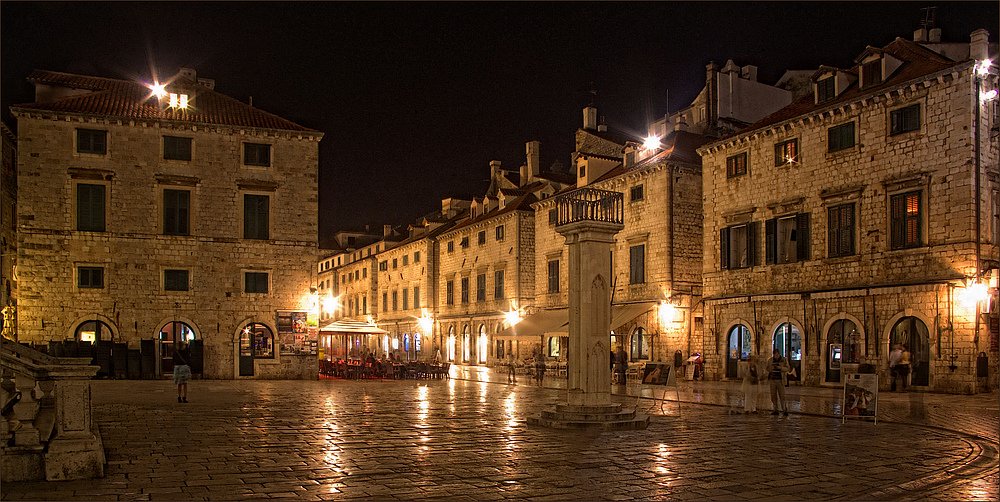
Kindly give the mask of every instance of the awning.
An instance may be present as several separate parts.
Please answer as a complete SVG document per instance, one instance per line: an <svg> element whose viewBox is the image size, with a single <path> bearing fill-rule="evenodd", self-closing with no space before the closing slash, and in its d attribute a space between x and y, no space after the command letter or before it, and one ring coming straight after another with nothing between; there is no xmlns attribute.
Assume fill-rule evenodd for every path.
<svg viewBox="0 0 1000 502"><path fill-rule="evenodd" d="M363 334L385 334L389 332L381 329L374 325L365 322L346 319L342 319L329 324L320 329L321 333Z"/></svg>
<svg viewBox="0 0 1000 502"><path fill-rule="evenodd" d="M498 338L507 337L525 338L528 337L538 337L544 334L553 332L566 333L568 330L568 308L559 308L561 309L544 310L528 316L523 319L515 325L504 330L495 336Z"/></svg>
<svg viewBox="0 0 1000 502"><path fill-rule="evenodd" d="M651 302L644 302L635 304L617 305L612 307L612 320L610 326L612 330L616 330L625 324L631 321L641 314L645 313L657 306L657 303Z"/></svg>

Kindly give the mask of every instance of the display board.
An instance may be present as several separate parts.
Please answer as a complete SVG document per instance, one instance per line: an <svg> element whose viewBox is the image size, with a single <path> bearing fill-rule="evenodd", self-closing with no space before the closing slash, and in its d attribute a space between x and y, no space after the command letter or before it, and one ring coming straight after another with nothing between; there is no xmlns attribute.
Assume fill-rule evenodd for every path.
<svg viewBox="0 0 1000 502"><path fill-rule="evenodd" d="M842 412L842 422L848 418L860 418L864 419L871 418L877 422L878 374L864 374L854 373L845 376Z"/></svg>

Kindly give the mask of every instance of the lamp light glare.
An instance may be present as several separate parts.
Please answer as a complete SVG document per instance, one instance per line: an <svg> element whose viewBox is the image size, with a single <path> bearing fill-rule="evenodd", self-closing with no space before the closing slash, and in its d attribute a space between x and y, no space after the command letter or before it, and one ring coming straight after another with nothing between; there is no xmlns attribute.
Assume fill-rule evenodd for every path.
<svg viewBox="0 0 1000 502"><path fill-rule="evenodd" d="M989 299L989 292L987 284L980 282L975 282L965 287L960 299L965 306L970 309L974 309L976 305Z"/></svg>
<svg viewBox="0 0 1000 502"><path fill-rule="evenodd" d="M660 148L661 144L660 141L660 137L655 135L651 135L644 139L643 146L646 150L654 150Z"/></svg>
<svg viewBox="0 0 1000 502"><path fill-rule="evenodd" d="M509 311L504 313L504 318L509 328L519 323L523 319L518 309L513 309Z"/></svg>
<svg viewBox="0 0 1000 502"><path fill-rule="evenodd" d="M175 93L169 93L169 106L172 107L177 107L179 103L179 98L177 94Z"/></svg>
<svg viewBox="0 0 1000 502"><path fill-rule="evenodd" d="M986 92L982 94L981 95L981 100L984 101L990 101L994 99L998 96L998 92L996 88Z"/></svg>
<svg viewBox="0 0 1000 502"><path fill-rule="evenodd" d="M179 108L182 109L186 109L188 106L188 95L186 94L181 94L180 97Z"/></svg>
<svg viewBox="0 0 1000 502"><path fill-rule="evenodd" d="M676 319L676 307L672 304L666 301L664 301L659 304L658 311L660 318L662 324L668 324L674 322Z"/></svg>
<svg viewBox="0 0 1000 502"><path fill-rule="evenodd" d="M153 95L158 98L162 98L167 95L164 84L155 83L149 86L151 90Z"/></svg>
<svg viewBox="0 0 1000 502"><path fill-rule="evenodd" d="M322 302L322 306L324 311L330 313L334 312L339 306L339 302L337 298L336 298L331 295L329 295L324 298Z"/></svg>
<svg viewBox="0 0 1000 502"><path fill-rule="evenodd" d="M429 334L433 327L433 319L425 309L423 311L422 317L418 319L418 324L422 333Z"/></svg>
<svg viewBox="0 0 1000 502"><path fill-rule="evenodd" d="M992 62L989 58L981 61L976 65L975 69L976 75L983 76L987 75L992 64Z"/></svg>

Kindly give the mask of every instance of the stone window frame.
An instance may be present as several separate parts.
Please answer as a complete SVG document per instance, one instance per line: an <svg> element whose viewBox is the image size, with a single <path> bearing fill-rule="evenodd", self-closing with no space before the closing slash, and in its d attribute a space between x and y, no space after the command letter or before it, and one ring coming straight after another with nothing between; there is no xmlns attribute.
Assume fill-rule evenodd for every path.
<svg viewBox="0 0 1000 502"><path fill-rule="evenodd" d="M486 230L479 230L477 233L477 246L482 246L486 244L487 242Z"/></svg>
<svg viewBox="0 0 1000 502"><path fill-rule="evenodd" d="M240 216L239 220L240 224L240 239L246 240L267 241L274 239L274 208L277 207L276 200L276 195L274 191L254 190L239 190L238 192L240 211ZM245 225L246 215L246 195L257 196L268 196L268 202L267 238L263 239L255 238L247 238Z"/></svg>
<svg viewBox="0 0 1000 502"><path fill-rule="evenodd" d="M500 223L495 229L495 239L497 242L501 242L505 240L505 225Z"/></svg>
<svg viewBox="0 0 1000 502"><path fill-rule="evenodd" d="M886 133L889 138L907 138L920 135L924 133L925 125L925 112L926 104L922 98L917 100L912 100L893 106L887 107L885 116L886 124ZM894 114L904 114L903 110L912 109L917 109L916 128L896 131L893 130L893 118Z"/></svg>
<svg viewBox="0 0 1000 502"><path fill-rule="evenodd" d="M827 128L827 146L826 153L828 156L842 154L845 152L857 152L860 146L858 141L859 135L858 121L853 118L852 119L836 124L832 125ZM852 125L852 141L850 145L846 146L841 146L836 149L832 149L833 142L832 141L834 129L839 129L847 126Z"/></svg>
<svg viewBox="0 0 1000 502"><path fill-rule="evenodd" d="M505 267L495 267L493 271L494 281L494 300L504 300L506 291L505 284L506 278Z"/></svg>
<svg viewBox="0 0 1000 502"><path fill-rule="evenodd" d="M191 294L193 289L192 271L191 267L162 266L160 270L160 290L169 294ZM187 273L186 289L167 289L167 273L173 271L183 271Z"/></svg>
<svg viewBox="0 0 1000 502"><path fill-rule="evenodd" d="M267 296L271 294L273 290L273 275L272 270L264 268L242 268L240 273L241 279L241 291L243 296L257 297L260 296ZM248 274L266 274L267 278L267 291L263 292L257 291L248 291L246 290Z"/></svg>
<svg viewBox="0 0 1000 502"><path fill-rule="evenodd" d="M749 150L743 150L743 151L735 153L726 157L726 173L727 179L739 178L739 177L748 175L750 171L749 168ZM739 169L739 159L742 158L742 169Z"/></svg>
<svg viewBox="0 0 1000 502"><path fill-rule="evenodd" d="M71 191L72 189L71 204L72 230L78 232L86 232L105 233L109 232L111 201L111 181L101 178L96 179L86 178L74 178L71 182ZM98 185L104 187L104 230L79 230L79 185Z"/></svg>
<svg viewBox="0 0 1000 502"><path fill-rule="evenodd" d="M445 305L455 305L454 296L454 277L446 281L445 294Z"/></svg>
<svg viewBox="0 0 1000 502"><path fill-rule="evenodd" d="M241 162L242 168L264 170L271 169L274 163L274 144L257 141L242 141L240 150ZM268 150L268 158L266 164L247 164L247 151L249 146L266 146Z"/></svg>
<svg viewBox="0 0 1000 502"><path fill-rule="evenodd" d="M886 193L887 213L887 236L886 243L889 251L900 251L928 246L927 237L927 190L921 187L910 187ZM898 244L893 240L893 200L899 197L903 197L904 204L907 196L917 194L917 233L916 242L907 244L905 226L908 217L904 213L903 222L904 226L903 231L904 235L903 242ZM906 212L905 206L902 211Z"/></svg>
<svg viewBox="0 0 1000 502"><path fill-rule="evenodd" d="M194 222L197 221L194 215L194 210L196 198L193 187L189 187L172 185L160 185L157 191L157 201L159 217L157 220L159 225L159 234L167 236L187 237L195 234ZM187 233L167 233L166 224L166 190L182 192L188 192L187 223Z"/></svg>
<svg viewBox="0 0 1000 502"><path fill-rule="evenodd" d="M629 194L629 203L640 203L645 201L644 187L644 183L640 183L630 187Z"/></svg>
<svg viewBox="0 0 1000 502"><path fill-rule="evenodd" d="M629 286L642 286L648 283L648 248L649 232L627 238L626 241L628 249L629 261L628 260L629 267L628 272ZM641 270L637 272L634 268L634 256L633 249L638 249L642 248L642 265ZM641 277L636 277L636 273L641 273Z"/></svg>
<svg viewBox="0 0 1000 502"><path fill-rule="evenodd" d="M460 276L460 301L462 305L467 305L470 303L471 295L471 283L469 275Z"/></svg>
<svg viewBox="0 0 1000 502"><path fill-rule="evenodd" d="M173 134L164 134L161 136L160 147L160 159L167 163L178 164L189 164L195 161L195 139L193 136ZM175 139L181 139L188 140L188 145L187 158L167 158L167 142L168 138Z"/></svg>
<svg viewBox="0 0 1000 502"><path fill-rule="evenodd" d="M560 275L561 257L551 258L547 257L547 288L546 290L548 294L556 294L560 292Z"/></svg>
<svg viewBox="0 0 1000 502"><path fill-rule="evenodd" d="M73 153L75 157L83 158L104 159L108 158L111 151L111 137L110 130L106 128L88 127L74 127L72 136L73 140ZM80 151L80 131L97 132L104 132L104 152L88 151Z"/></svg>
<svg viewBox="0 0 1000 502"><path fill-rule="evenodd" d="M785 139L774 144L774 166L779 167L795 165L800 163L801 151L799 147L799 137L794 137Z"/></svg>
<svg viewBox="0 0 1000 502"><path fill-rule="evenodd" d="M107 290L109 285L109 268L107 263L95 262L75 262L73 266L73 287L76 292L102 292ZM101 269L101 279L102 283L100 287L90 286L81 286L81 282L82 276L81 269Z"/></svg>

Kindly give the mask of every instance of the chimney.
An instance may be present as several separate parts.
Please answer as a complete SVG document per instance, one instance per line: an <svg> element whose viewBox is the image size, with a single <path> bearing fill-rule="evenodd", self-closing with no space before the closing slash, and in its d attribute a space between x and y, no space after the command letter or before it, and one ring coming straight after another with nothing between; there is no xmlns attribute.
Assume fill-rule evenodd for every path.
<svg viewBox="0 0 1000 502"><path fill-rule="evenodd" d="M741 78L752 81L757 81L757 72L758 68L753 65L746 65L741 68Z"/></svg>
<svg viewBox="0 0 1000 502"><path fill-rule="evenodd" d="M214 90L215 84L215 83L214 79L201 78L197 78L197 82L204 87Z"/></svg>
<svg viewBox="0 0 1000 502"><path fill-rule="evenodd" d="M180 67L178 74L174 77L182 77L189 80L193 82L197 82L198 81L197 77L197 73L195 69L190 68Z"/></svg>
<svg viewBox="0 0 1000 502"><path fill-rule="evenodd" d="M927 42L927 28L920 28L915 30L913 36L913 42Z"/></svg>
<svg viewBox="0 0 1000 502"><path fill-rule="evenodd" d="M979 29L971 33L970 40L970 59L978 61L984 60L988 58L988 43L989 35L987 30L983 29Z"/></svg>
<svg viewBox="0 0 1000 502"><path fill-rule="evenodd" d="M489 162L490 170L491 181L497 179L499 175L501 168L501 161L497 160L492 160Z"/></svg>
<svg viewBox="0 0 1000 502"><path fill-rule="evenodd" d="M530 141L526 143L526 149L527 171L529 177L528 181L530 182L537 178L540 173L540 142L536 140L537 141Z"/></svg>
<svg viewBox="0 0 1000 502"><path fill-rule="evenodd" d="M679 114L677 120L674 127L674 131L687 131L688 125L684 117L684 114Z"/></svg>
<svg viewBox="0 0 1000 502"><path fill-rule="evenodd" d="M934 28L928 31L928 38L929 42L934 43L941 43L941 38L942 30L939 28Z"/></svg>
<svg viewBox="0 0 1000 502"><path fill-rule="evenodd" d="M387 237L391 236L392 232L392 226L388 224L384 224L386 225L383 225L383 237Z"/></svg>
<svg viewBox="0 0 1000 502"><path fill-rule="evenodd" d="M602 121L597 127L598 132L606 132L607 130L607 125L603 122L603 118Z"/></svg>
<svg viewBox="0 0 1000 502"><path fill-rule="evenodd" d="M597 109L592 106L588 106L583 109L583 129L588 130L595 130L597 125Z"/></svg>

